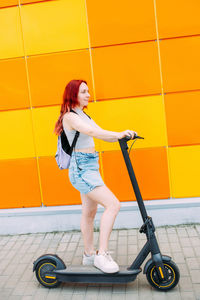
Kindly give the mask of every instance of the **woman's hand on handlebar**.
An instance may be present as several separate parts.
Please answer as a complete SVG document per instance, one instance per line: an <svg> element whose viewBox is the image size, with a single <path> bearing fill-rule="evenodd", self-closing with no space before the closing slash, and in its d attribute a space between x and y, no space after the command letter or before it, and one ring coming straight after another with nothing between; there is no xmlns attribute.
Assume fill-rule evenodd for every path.
<svg viewBox="0 0 200 300"><path fill-rule="evenodd" d="M126 130L118 133L118 139L121 139L125 137L131 137L129 138L134 139L135 135L136 135L138 134L134 131L130 130Z"/></svg>

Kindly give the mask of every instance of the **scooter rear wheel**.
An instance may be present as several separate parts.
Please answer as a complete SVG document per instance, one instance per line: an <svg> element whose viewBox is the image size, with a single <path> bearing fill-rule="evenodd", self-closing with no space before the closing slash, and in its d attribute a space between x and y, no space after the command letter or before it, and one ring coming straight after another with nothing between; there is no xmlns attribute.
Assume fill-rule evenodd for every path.
<svg viewBox="0 0 200 300"><path fill-rule="evenodd" d="M175 287L179 281L180 275L179 270L176 264L172 261L167 261L163 260L164 267L168 274L168 279L164 281L161 281L157 273L156 266L155 268L155 264L153 261L151 264L148 268L146 274L147 279L151 286L152 286L156 289L160 290L161 291L166 291L171 289Z"/></svg>
<svg viewBox="0 0 200 300"><path fill-rule="evenodd" d="M46 275L50 272L51 272L56 269L56 265L54 261L49 259L43 259L45 260L41 260L37 265L35 270L37 279L41 285L42 284L45 287L51 288L55 288L59 286L62 283L56 279L56 277Z"/></svg>

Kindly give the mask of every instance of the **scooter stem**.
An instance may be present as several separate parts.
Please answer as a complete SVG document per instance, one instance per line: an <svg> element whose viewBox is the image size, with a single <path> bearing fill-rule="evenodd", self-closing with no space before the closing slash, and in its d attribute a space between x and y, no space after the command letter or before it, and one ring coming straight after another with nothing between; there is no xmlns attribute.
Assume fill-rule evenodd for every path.
<svg viewBox="0 0 200 300"><path fill-rule="evenodd" d="M146 209L144 205L142 197L140 191L135 175L130 159L129 155L127 149L128 151L127 141L130 139L124 138L118 140L120 145L123 156L126 164L129 175L132 185L136 198L140 210L142 217L144 223L148 217Z"/></svg>

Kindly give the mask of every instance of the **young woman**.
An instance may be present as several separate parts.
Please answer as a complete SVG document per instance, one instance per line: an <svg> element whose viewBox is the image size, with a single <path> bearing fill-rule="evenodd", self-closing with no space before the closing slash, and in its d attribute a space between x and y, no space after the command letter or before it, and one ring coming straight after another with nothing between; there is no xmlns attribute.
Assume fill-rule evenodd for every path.
<svg viewBox="0 0 200 300"><path fill-rule="evenodd" d="M107 273L114 273L119 271L119 265L113 260L108 251L108 243L115 219L120 209L120 202L108 187L104 183L99 172L99 159L98 152L96 152L93 138L101 139L108 142L116 142L123 137L128 136L134 137L135 132L131 130L127 130L120 132L114 132L105 130L100 127L90 118L84 113L83 109L88 106L88 102L90 97L87 82L83 80L72 80L67 85L64 92L60 115L55 127L55 133L59 135L64 128L65 133L71 145L77 130L80 132L75 148L72 154L69 170L69 178L71 183L80 193L82 204L81 231L83 236L84 245L83 265L92 265ZM102 205L106 209L101 217L99 243L99 249L95 253L93 242L93 226L98 204ZM70 112L71 109L77 113Z"/></svg>

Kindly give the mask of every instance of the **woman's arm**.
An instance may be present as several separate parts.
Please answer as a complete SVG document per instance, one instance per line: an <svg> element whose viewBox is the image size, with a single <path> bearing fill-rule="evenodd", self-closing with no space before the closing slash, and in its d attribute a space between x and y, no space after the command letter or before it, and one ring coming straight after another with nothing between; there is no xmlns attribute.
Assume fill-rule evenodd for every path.
<svg viewBox="0 0 200 300"><path fill-rule="evenodd" d="M128 130L121 132L116 132L105 130L100 127L96 124L95 125L97 126L90 125L82 120L79 116L71 112L64 114L63 122L65 125L65 123L72 127L72 129L76 130L82 133L86 134L95 138L110 142L116 142L127 135L132 135L133 138L134 136L134 131Z"/></svg>
<svg viewBox="0 0 200 300"><path fill-rule="evenodd" d="M106 137L102 139L103 141L110 142L115 142L112 138L108 137ZM94 120L91 120L95 123L93 123L94 125L93 126L99 129L103 129L101 127L94 122ZM110 132L110 131L109 130L109 132Z"/></svg>

